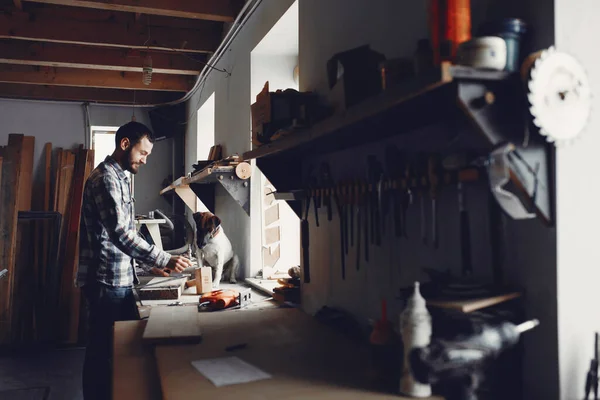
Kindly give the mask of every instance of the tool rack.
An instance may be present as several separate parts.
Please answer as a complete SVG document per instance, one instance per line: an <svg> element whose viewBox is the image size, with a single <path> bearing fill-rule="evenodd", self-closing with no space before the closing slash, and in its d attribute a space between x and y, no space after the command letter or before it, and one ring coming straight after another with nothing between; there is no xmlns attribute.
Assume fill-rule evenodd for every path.
<svg viewBox="0 0 600 400"><path fill-rule="evenodd" d="M533 127L529 118L525 88L519 74L502 71L483 70L443 63L440 67L430 73L385 91L315 125L256 148L243 154L245 160L256 159L257 166L275 186L279 192L288 192L303 188L303 159L317 154L325 154L379 141L393 136L411 133L418 129L442 123L455 124L465 122L475 128L474 133L480 139L487 154L506 143L512 142L518 151L520 168L510 169L510 180L529 203L539 218L549 225L555 223L552 189L553 173L552 165L553 149ZM290 200L290 205L298 215L302 215L301 201Z"/></svg>

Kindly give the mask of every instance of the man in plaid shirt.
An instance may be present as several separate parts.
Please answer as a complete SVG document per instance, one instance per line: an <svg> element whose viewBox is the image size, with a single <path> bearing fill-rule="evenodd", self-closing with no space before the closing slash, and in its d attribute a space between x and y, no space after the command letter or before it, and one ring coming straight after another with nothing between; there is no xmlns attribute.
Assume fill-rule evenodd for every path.
<svg viewBox="0 0 600 400"><path fill-rule="evenodd" d="M139 319L132 285L139 283L132 261L136 259L149 266L181 272L192 263L183 256L172 256L147 242L136 234L134 227L134 201L130 189L130 182L125 171L135 174L146 161L152 150L154 138L149 128L134 121L120 127L116 134L116 148L112 155L107 157L90 175L85 185L81 215L79 264L77 276L77 286L81 287L89 308L89 341L86 351L83 373L83 390L85 399L107 400L111 398L111 377L112 329L115 321Z"/></svg>

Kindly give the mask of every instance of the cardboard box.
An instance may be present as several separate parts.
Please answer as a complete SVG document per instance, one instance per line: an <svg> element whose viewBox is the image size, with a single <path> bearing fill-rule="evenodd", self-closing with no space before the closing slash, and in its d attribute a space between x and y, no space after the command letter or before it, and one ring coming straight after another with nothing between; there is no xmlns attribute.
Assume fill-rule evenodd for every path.
<svg viewBox="0 0 600 400"><path fill-rule="evenodd" d="M212 291L212 268L208 267L200 267L195 270L195 277L197 294L207 293Z"/></svg>

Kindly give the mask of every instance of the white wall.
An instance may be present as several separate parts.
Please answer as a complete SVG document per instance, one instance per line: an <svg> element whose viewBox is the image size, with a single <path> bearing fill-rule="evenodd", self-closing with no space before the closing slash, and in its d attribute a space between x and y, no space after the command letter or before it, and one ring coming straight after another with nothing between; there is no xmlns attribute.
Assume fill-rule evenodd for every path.
<svg viewBox="0 0 600 400"><path fill-rule="evenodd" d="M558 327L561 400L582 399L586 374L593 351L594 331L600 331L600 315L597 310L600 277L598 235L598 227L600 223L600 209L597 202L600 197L600 182L597 177L600 137L597 133L600 129L600 54L596 51L589 51L600 34L600 4L593 0L555 0L556 42L557 49L572 54L583 64L589 76L594 97L591 118L587 127L575 144L569 147L557 149L557 202L558 224L557 246L558 256Z"/></svg>
<svg viewBox="0 0 600 400"><path fill-rule="evenodd" d="M196 115L198 108L211 94L215 93L216 119L216 131L215 144L222 144L224 157L235 153L241 154L251 148L251 117L250 110L251 88L251 52L291 5L294 0L264 0L234 41L216 66L231 72L231 76L212 70L205 84L188 102L187 114L190 121L187 126L186 135L185 157L186 172L192 172L192 165L198 158L196 151L196 132L197 128ZM260 225L251 227L250 218L222 187L217 186L216 195L216 207L214 211L222 219L224 227L240 259L244 274L248 275L251 258L256 263L261 263L261 240ZM253 189L251 196L251 205L261 201L261 193Z"/></svg>
<svg viewBox="0 0 600 400"><path fill-rule="evenodd" d="M36 137L34 156L35 181L37 185L44 177L42 169L44 165L43 150L45 143L51 142L54 148L62 147L68 150L86 142L86 138L89 134L85 122L83 106L79 103L28 101L5 99L0 99L0 144L6 144L10 133L21 133ZM157 194L162 189L161 182L171 172L171 140L156 143L148 163L137 175L134 195L136 199L136 211L143 213L158 208L170 210L169 204ZM90 105L90 125L111 126L119 126L131 120L132 109L127 107L98 106ZM136 118L138 122L151 126L145 109L136 109Z"/></svg>

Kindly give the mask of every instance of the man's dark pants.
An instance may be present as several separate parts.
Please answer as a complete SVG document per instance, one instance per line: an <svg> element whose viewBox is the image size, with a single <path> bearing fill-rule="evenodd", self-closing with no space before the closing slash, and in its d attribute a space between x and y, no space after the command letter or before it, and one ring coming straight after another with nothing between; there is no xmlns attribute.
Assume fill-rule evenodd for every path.
<svg viewBox="0 0 600 400"><path fill-rule="evenodd" d="M99 283L85 285L82 290L87 302L89 314L89 332L83 370L83 392L85 400L110 400L112 396L112 341L114 321L119 321L140 319L132 288L115 288Z"/></svg>

